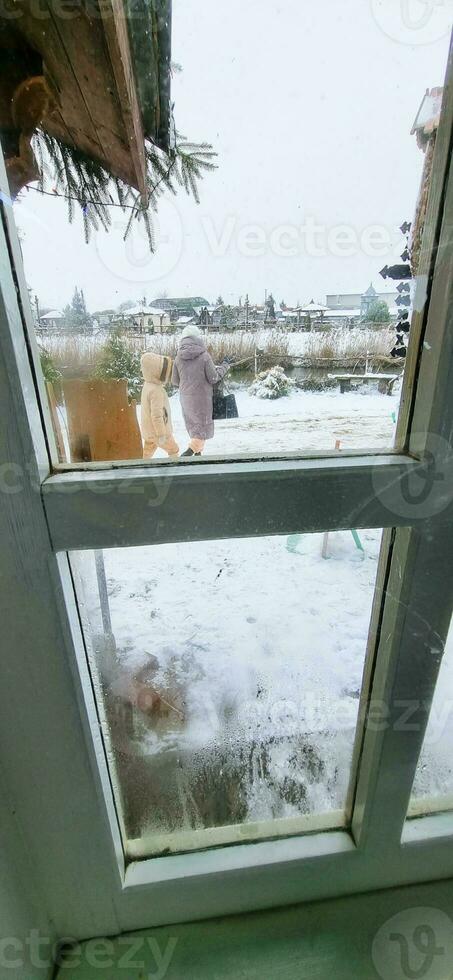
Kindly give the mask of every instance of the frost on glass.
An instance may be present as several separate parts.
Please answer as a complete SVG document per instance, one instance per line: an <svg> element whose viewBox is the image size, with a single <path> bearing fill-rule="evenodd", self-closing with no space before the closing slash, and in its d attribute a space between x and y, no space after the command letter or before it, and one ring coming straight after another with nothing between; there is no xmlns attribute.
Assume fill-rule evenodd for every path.
<svg viewBox="0 0 453 980"><path fill-rule="evenodd" d="M410 816L435 811L453 808L453 621L448 633L442 662L431 709L423 746L417 767L409 811Z"/></svg>
<svg viewBox="0 0 453 980"><path fill-rule="evenodd" d="M312 535L190 543L73 554L71 558L103 727L130 854L141 854L190 849L211 844L300 832L321 826L343 826L381 531L364 531Z"/></svg>

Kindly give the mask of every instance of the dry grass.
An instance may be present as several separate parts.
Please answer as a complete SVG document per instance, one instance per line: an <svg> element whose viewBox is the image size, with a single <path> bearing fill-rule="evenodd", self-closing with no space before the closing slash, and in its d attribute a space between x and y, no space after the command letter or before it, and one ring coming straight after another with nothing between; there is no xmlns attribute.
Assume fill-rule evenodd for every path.
<svg viewBox="0 0 453 980"><path fill-rule="evenodd" d="M259 335L241 331L232 333L208 334L206 338L208 348L215 362L220 363L226 356L237 362L246 361L253 363L256 346L262 351L267 363L278 363L280 358L288 356L289 350L288 336L278 330L262 331ZM50 336L38 341L52 357L54 365L64 378L89 378L96 374L107 338L105 334L94 337L86 337L77 335ZM141 337L132 337L125 332L122 336L132 351L150 350L174 358L178 349L179 338L173 334L153 335Z"/></svg>
<svg viewBox="0 0 453 980"><path fill-rule="evenodd" d="M219 364L226 356L235 361L254 360L255 350L258 347L265 357L278 363L278 359L289 355L289 340L287 335L276 329L255 334L243 331L236 331L232 333L207 334L206 339L208 349L214 361ZM173 335L157 335L148 338L147 348L174 358L178 348L178 338Z"/></svg>
<svg viewBox="0 0 453 980"><path fill-rule="evenodd" d="M279 363L288 364L292 357L364 360L366 355L386 357L394 345L395 328L391 326L379 329L365 328L346 329L340 327L325 332L288 334L278 329L254 332L240 331L208 334L206 338L208 348L215 362L220 363L226 356L234 362L244 362L243 369L253 369L255 349L260 350L260 366L271 367ZM89 378L94 376L97 372L107 338L107 334L100 334L94 337L76 335L49 336L39 341L52 357L55 366L64 378ZM171 334L132 337L125 332L123 338L132 351L150 350L175 358L180 337Z"/></svg>
<svg viewBox="0 0 453 980"><path fill-rule="evenodd" d="M315 333L305 335L305 342L301 351L302 356L317 358L364 358L368 354L375 356L387 356L395 342L395 327L386 327L378 330L366 328L346 330L342 328L334 329L327 334Z"/></svg>
<svg viewBox="0 0 453 980"><path fill-rule="evenodd" d="M51 357L56 368L64 378L90 378L95 375L102 355L105 339L101 343L97 337L87 337L79 335L62 335L60 336L47 336L43 339L38 337L39 346L47 351Z"/></svg>

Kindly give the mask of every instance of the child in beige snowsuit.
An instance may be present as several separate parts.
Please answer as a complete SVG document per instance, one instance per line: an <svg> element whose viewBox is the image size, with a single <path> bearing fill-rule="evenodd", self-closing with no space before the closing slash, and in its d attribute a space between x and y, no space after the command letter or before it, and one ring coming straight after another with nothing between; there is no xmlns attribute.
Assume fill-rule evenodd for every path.
<svg viewBox="0 0 453 980"><path fill-rule="evenodd" d="M170 406L168 396L164 386L170 379L172 371L172 359L152 352L147 352L142 355L141 362L141 368L145 383L142 390L141 401L141 425L144 442L143 453L143 458L151 458L159 446L169 455L178 455L179 448L173 436Z"/></svg>

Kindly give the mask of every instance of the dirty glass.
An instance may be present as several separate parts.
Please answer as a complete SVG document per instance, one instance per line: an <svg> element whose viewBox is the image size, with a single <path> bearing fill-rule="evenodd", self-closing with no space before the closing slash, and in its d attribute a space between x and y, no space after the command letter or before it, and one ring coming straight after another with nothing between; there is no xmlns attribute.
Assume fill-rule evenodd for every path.
<svg viewBox="0 0 453 980"><path fill-rule="evenodd" d="M453 809L453 624L450 624L439 675L429 716L428 724L421 753L417 767L409 810L409 816Z"/></svg>
<svg viewBox="0 0 453 980"><path fill-rule="evenodd" d="M348 789L381 532L376 530L175 544L70 554L88 654L113 781L119 803L127 852L133 857L189 850L224 843L261 839L347 824Z"/></svg>
<svg viewBox="0 0 453 980"><path fill-rule="evenodd" d="M60 16L58 3L51 4L70 70L53 50L44 11L28 2L21 5L21 16L2 17L10 44L8 91L0 133L10 181L13 211L19 228L36 336L60 463L143 458L158 464L187 452L208 457L380 448L393 446L420 248L448 47L448 4L433 4L418 17L407 4L354 0L301 5L299 0L215 3L173 1L171 23L160 24L159 55L165 79L158 97L152 92L153 33L137 14L126 22L132 82L138 95L135 128L147 165L150 229L146 227L130 136L122 130L129 111L127 92L116 92L118 68L105 40L97 0ZM21 119L29 120L22 96L29 74L40 108L29 144L20 143ZM160 132L149 122L149 104L155 100L161 108ZM149 38L149 58L136 47L138 37ZM142 353L155 354L142 373ZM176 371L163 359L178 359Z"/></svg>

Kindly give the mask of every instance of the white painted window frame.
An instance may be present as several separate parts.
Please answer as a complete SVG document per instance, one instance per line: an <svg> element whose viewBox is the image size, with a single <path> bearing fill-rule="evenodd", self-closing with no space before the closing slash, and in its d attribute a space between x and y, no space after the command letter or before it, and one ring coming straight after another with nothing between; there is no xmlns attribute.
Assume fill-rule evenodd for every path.
<svg viewBox="0 0 453 980"><path fill-rule="evenodd" d="M414 319L395 451L386 453L315 454L309 458L266 459L155 465L94 466L56 470L56 452L39 370L27 292L2 159L1 166L0 285L0 516L3 638L0 725L1 762L9 798L24 841L34 885L59 936L85 937L444 877L453 876L453 814L445 813L406 822L409 798L452 611L453 583L453 508L444 484L434 485L424 512L401 508L401 485L430 451L439 469L448 471L453 415L452 265L453 177L451 166L453 99L450 58L417 291L429 295ZM214 538L341 529L351 527L385 527L370 633L349 802L350 828L126 864L97 707L93 693L67 551ZM401 701L416 702L416 728L400 731ZM383 702L390 713L387 725L371 725L370 706ZM197 523L190 520L191 500L196 501ZM420 617L430 625L425 633L418 628Z"/></svg>

